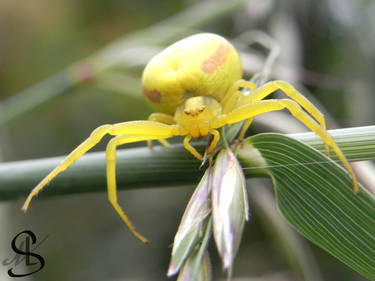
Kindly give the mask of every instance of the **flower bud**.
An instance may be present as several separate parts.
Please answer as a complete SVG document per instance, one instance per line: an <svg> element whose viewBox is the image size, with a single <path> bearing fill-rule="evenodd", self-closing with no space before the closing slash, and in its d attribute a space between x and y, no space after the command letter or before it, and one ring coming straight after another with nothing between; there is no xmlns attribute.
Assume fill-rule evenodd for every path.
<svg viewBox="0 0 375 281"><path fill-rule="evenodd" d="M210 215L205 221L204 226L204 234L200 242L197 246L190 254L186 260L179 274L177 281L210 281L212 278L212 274L211 265L207 249L208 245L212 232L212 219Z"/></svg>
<svg viewBox="0 0 375 281"><path fill-rule="evenodd" d="M182 268L179 274L177 281L208 281L212 280L211 265L208 252L207 249L204 253L203 257L201 259L197 260L198 256L194 255L188 258ZM199 268L194 268L197 266Z"/></svg>
<svg viewBox="0 0 375 281"><path fill-rule="evenodd" d="M213 231L216 244L222 261L223 269L230 270L239 246L243 231L245 220L248 220L248 206L247 195L244 176L240 165L234 154L228 149L223 149L218 155L215 161L212 178L212 203Z"/></svg>
<svg viewBox="0 0 375 281"><path fill-rule="evenodd" d="M170 264L169 266L167 275L170 276L176 274L186 258L192 251L203 235L204 221L210 212L210 190L211 192L210 183L211 169L207 169L192 196L186 208L177 232L175 236L173 246Z"/></svg>

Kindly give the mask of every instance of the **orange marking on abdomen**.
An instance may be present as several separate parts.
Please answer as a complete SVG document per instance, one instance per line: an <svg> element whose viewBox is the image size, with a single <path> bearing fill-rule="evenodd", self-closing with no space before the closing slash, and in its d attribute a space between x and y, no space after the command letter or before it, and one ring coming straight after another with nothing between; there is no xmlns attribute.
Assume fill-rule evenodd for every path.
<svg viewBox="0 0 375 281"><path fill-rule="evenodd" d="M161 99L161 94L157 89L151 90L146 89L148 88L142 87L142 91L145 97L149 99L151 101L155 103L160 103Z"/></svg>
<svg viewBox="0 0 375 281"><path fill-rule="evenodd" d="M220 44L217 48L215 52L209 58L204 61L203 62L201 66L201 70L206 73L211 73L218 69L225 61L228 55L231 50L231 47L227 44Z"/></svg>

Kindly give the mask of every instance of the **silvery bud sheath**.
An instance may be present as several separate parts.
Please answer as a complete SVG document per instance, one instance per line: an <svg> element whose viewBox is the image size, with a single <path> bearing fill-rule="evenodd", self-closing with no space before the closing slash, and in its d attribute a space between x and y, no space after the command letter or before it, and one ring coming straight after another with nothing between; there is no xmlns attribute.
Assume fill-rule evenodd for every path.
<svg viewBox="0 0 375 281"><path fill-rule="evenodd" d="M212 273L210 260L207 248L212 232L211 233L212 225L212 220L210 215L209 218L205 220L204 235L195 249L194 248L185 261L179 273L177 281L208 281L212 280Z"/></svg>
<svg viewBox="0 0 375 281"><path fill-rule="evenodd" d="M208 168L193 194L186 208L177 232L175 236L173 246L170 265L169 266L167 275L170 276L178 272L188 256L202 239L205 233L206 227L204 225L211 224L211 220L205 223L206 219L210 213L211 209L210 202L210 198L211 184L210 186L211 169Z"/></svg>
<svg viewBox="0 0 375 281"><path fill-rule="evenodd" d="M206 281L211 280L211 267L207 250L207 245L212 233L212 229L219 254L221 258L224 270L227 270L229 279L234 259L238 250L242 235L245 221L248 220L248 209L247 194L245 184L245 179L240 165L234 154L228 149L224 149L217 155L214 166L208 168L193 194L187 206L176 234L174 240L171 260L168 271L168 276L173 275L180 271L177 281Z"/></svg>
<svg viewBox="0 0 375 281"><path fill-rule="evenodd" d="M213 232L218 251L221 257L223 269L230 271L233 264L233 261L238 249L242 235L245 221L248 220L248 205L245 181L241 166L233 153L228 149L223 149L216 158L212 176L212 205L213 227Z"/></svg>
<svg viewBox="0 0 375 281"><path fill-rule="evenodd" d="M188 259L183 266L178 276L178 277L177 281L210 281L212 278L211 269L211 265L209 257L207 250L205 250L203 257L198 256L200 257L193 256ZM199 262L198 260L199 257Z"/></svg>

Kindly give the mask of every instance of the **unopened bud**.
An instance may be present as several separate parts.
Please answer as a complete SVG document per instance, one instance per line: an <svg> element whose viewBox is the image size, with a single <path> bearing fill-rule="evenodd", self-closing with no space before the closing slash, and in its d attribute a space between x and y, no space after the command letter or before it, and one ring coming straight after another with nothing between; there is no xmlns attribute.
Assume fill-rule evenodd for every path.
<svg viewBox="0 0 375 281"><path fill-rule="evenodd" d="M241 166L233 153L228 149L223 149L218 155L215 161L212 178L212 202L213 230L214 236L218 251L222 261L223 269L227 270L231 268L241 240L245 220L248 220L248 204L245 180Z"/></svg>
<svg viewBox="0 0 375 281"><path fill-rule="evenodd" d="M211 169L207 169L205 173L193 194L186 208L177 232L175 236L173 246L170 264L169 266L167 275L170 276L178 272L187 257L192 251L203 235L204 221L210 212L210 195L211 187L210 182Z"/></svg>

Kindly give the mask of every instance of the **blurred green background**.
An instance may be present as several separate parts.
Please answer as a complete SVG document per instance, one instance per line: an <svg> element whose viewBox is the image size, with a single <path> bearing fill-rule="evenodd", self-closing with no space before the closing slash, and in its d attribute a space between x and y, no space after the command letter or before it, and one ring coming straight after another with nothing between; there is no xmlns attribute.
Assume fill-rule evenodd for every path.
<svg viewBox="0 0 375 281"><path fill-rule="evenodd" d="M288 0L210 1L174 0L156 1L148 0L128 1L112 0L104 1L58 0L53 2L44 0L24 1L2 0L0 4L0 121L10 103L22 103L26 96L32 99L43 91L43 83L19 97L19 93L48 77L59 73L53 81L57 84L68 78L69 90L30 111L18 115L0 126L0 157L3 162L63 155L71 151L96 127L102 124L146 119L152 111L142 98L139 79L145 63L152 55L167 45L189 34L204 31L218 33L238 43L245 69L245 79L260 70L265 57L264 50L258 46L251 48L236 38L250 30L262 30L276 39L281 49L280 56L272 70L271 78L284 79L294 84L326 113L329 127L341 126L346 127L372 125L375 119L374 73L375 69L375 3L371 1L337 0ZM106 193L68 196L33 201L30 211L25 215L20 210L22 200L0 203L0 260L14 255L9 248L12 237L24 229L32 229L40 238L50 235L37 251L46 259L46 267L28 279L33 280L175 280L165 276L173 237L193 186L175 188L154 189L120 192L119 201L140 232L148 237L151 243L144 246L130 234L107 201ZM252 189L272 190L268 180L251 180L248 184L250 193L251 219L246 225L244 237L234 270L234 277L243 280L366 280L343 264L297 235L297 244L301 244L313 278L304 276L288 262L288 251L279 240L275 239L275 229L270 219L264 218L263 206L273 206L272 199L263 204ZM283 124L275 124L266 118L258 120L253 131L272 129L285 132L285 127L292 131L300 130L287 116ZM224 279L213 243L211 251L215 280ZM8 280L7 267L1 266L0 280ZM80 81L76 75L93 74L88 81ZM128 54L121 55L117 47L124 43ZM104 150L105 141L94 149Z"/></svg>

